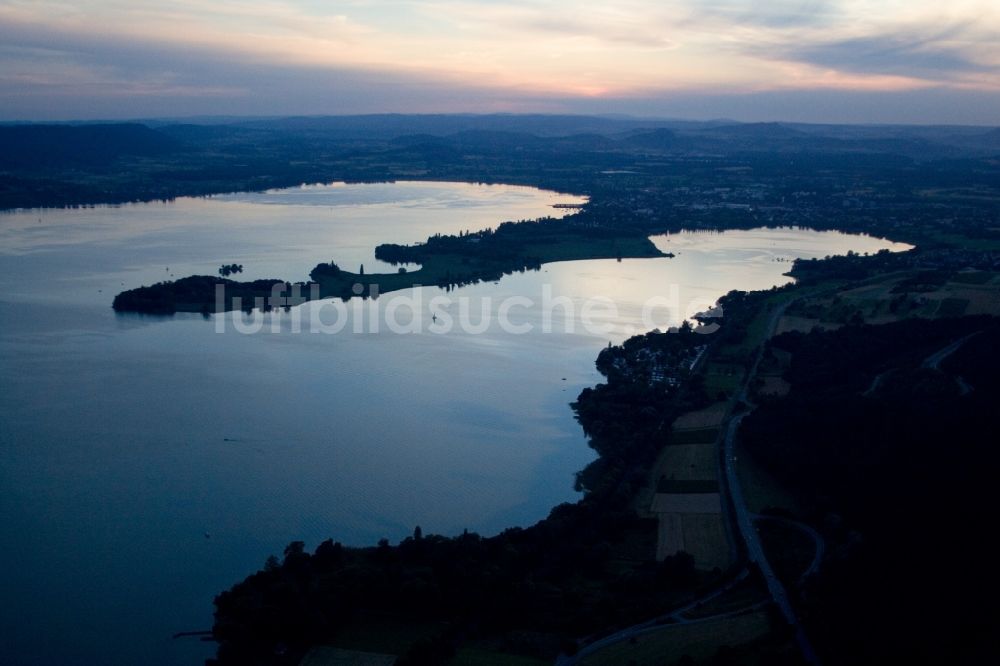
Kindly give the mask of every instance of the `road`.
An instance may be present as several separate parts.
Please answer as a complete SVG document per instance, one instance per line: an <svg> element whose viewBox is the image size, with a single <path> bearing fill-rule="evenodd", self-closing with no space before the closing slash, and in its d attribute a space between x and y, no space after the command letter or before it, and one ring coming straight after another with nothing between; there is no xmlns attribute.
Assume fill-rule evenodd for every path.
<svg viewBox="0 0 1000 666"><path fill-rule="evenodd" d="M887 374L894 371L894 369L890 369L875 376L875 377L867 390L862 395L862 397L868 397L875 394Z"/></svg>
<svg viewBox="0 0 1000 666"><path fill-rule="evenodd" d="M582 647L575 655L569 656L562 654L555 660L555 666L574 666L584 659L605 648L652 632L668 630L672 627L698 624L717 621L759 611L771 602L765 601L751 606L730 612L703 618L673 622L667 621L651 625L643 624L611 635Z"/></svg>
<svg viewBox="0 0 1000 666"><path fill-rule="evenodd" d="M718 620L754 610L755 606L717 615L692 620L684 618L684 614L728 592L749 576L749 570L743 569L731 581L709 593L683 606L650 620L631 626L597 639L582 639L584 644L574 656L560 654L555 662L556 666L574 666L580 660L606 647L635 638L649 632L664 629L673 626Z"/></svg>
<svg viewBox="0 0 1000 666"><path fill-rule="evenodd" d="M928 369L939 369L940 363L957 350L968 340L982 331L977 331L954 341L926 358L921 364L921 368ZM885 377L890 373L896 371L895 367L879 374L874 378L870 386L861 396L868 397L872 395L877 391ZM962 396L972 391L972 387L967 384L962 377L956 377L955 380L959 386Z"/></svg>
<svg viewBox="0 0 1000 666"><path fill-rule="evenodd" d="M921 367L933 369L939 369L940 363L949 356L956 351L967 341L982 332L976 331L959 339L933 354L924 360ZM954 378L960 390L960 395L966 395L972 391L973 387L966 382L961 376L955 376Z"/></svg>
<svg viewBox="0 0 1000 666"><path fill-rule="evenodd" d="M734 523L746 545L749 560L757 565L764 577L771 597L795 632L797 641L807 663L819 665L819 660L795 615L787 593L768 562L753 523L758 516L747 509L735 467L736 457L734 452L736 435L743 418L755 407L748 398L748 390L762 360L766 343L776 329L779 320L792 301L776 307L769 321L767 334L756 352L753 364L734 402L738 406L743 402L749 409L730 418L720 450L721 481L720 490L723 494L723 506L728 515L732 505L732 515L727 516L727 524ZM607 647L671 625L709 621L737 615L752 609L747 609L696 620L685 620L683 614L727 592L744 579L749 573L744 569L735 578L706 596L664 615L594 640L583 639L584 644L574 656L560 654L555 662L556 666L575 666L579 660ZM823 553L819 547L810 572L818 565Z"/></svg>
<svg viewBox="0 0 1000 666"><path fill-rule="evenodd" d="M941 363L949 356L956 351L967 341L982 331L977 331L956 340L940 350L930 355L922 362L921 367L927 369L938 369Z"/></svg>
<svg viewBox="0 0 1000 666"><path fill-rule="evenodd" d="M796 529L804 533L813 541L814 547L814 554L809 566L801 573L798 580L800 584L811 575L818 571L826 551L825 539L812 527L804 523L788 518L778 516L759 514L754 514L752 517L753 522L766 521L776 522Z"/></svg>
<svg viewBox="0 0 1000 666"><path fill-rule="evenodd" d="M765 554L760 538L754 526L754 515L747 507L736 467L737 457L735 451L737 434L742 421L756 406L749 400L748 389L755 377L761 361L769 334L757 350L754 361L738 396L737 405L741 401L747 405L748 409L730 419L723 443L722 457L726 490L733 508L735 522L746 546L748 560L760 567L770 594L786 621L794 630L797 642L804 658L808 664L820 664L818 657L795 614L785 587L777 577ZM778 322L790 303L778 307L772 315L768 329L772 334Z"/></svg>

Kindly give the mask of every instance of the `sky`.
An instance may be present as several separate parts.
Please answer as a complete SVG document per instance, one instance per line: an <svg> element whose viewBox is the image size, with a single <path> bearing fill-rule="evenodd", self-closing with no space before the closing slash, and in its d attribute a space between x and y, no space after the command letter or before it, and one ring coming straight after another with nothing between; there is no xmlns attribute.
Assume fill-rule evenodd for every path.
<svg viewBox="0 0 1000 666"><path fill-rule="evenodd" d="M494 2L486 0L175 0L96 0L92 1L0 0L0 120L124 119L220 115L322 115L372 113L524 112L618 114L664 118L1000 125L1000 3L995 0L620 0L604 3L575 0Z"/></svg>

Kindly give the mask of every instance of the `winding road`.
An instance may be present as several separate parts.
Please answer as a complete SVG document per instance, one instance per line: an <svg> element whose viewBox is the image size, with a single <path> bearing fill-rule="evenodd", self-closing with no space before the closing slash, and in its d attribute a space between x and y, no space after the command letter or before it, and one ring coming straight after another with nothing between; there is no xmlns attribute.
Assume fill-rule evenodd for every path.
<svg viewBox="0 0 1000 666"><path fill-rule="evenodd" d="M935 353L931 355L923 361L921 367L937 370L942 362L949 356L959 349L962 345L970 339L981 333L983 331L976 331L957 340ZM967 395L973 391L973 387L966 382L962 376L954 376L954 379L959 388L960 395Z"/></svg>
<svg viewBox="0 0 1000 666"><path fill-rule="evenodd" d="M734 511L734 519L745 544L748 559L760 568L771 596L788 624L794 629L796 639L806 663L819 665L819 659L794 611L787 592L768 561L759 536L754 526L755 515L747 508L736 466L737 458L735 451L737 432L742 421L756 406L749 399L748 390L757 373L766 345L766 341L773 334L778 322L791 302L787 302L775 308L768 325L768 333L757 350L753 363L737 398L737 405L741 402L747 405L748 409L730 419L723 442L722 457L726 490Z"/></svg>
<svg viewBox="0 0 1000 666"><path fill-rule="evenodd" d="M768 323L767 334L755 353L754 361L734 402L737 407L742 403L747 407L742 413L731 415L720 445L720 490L723 494L723 507L729 515L726 523L734 523L745 545L748 559L759 568L765 580L769 594L787 622L795 631L796 640L807 663L817 665L821 663L795 614L786 591L766 557L762 544L754 526L755 520L770 518L750 512L746 505L741 485L736 470L735 440L741 422L756 406L749 400L748 389L757 373L767 341L773 334L781 317L793 300L776 307ZM583 640L584 645L573 655L560 654L555 662L556 666L574 666L582 659L610 646L672 625L700 623L738 615L762 607L766 602L732 612L695 620L685 619L683 615L701 605L726 593L750 575L746 568L731 580L711 593L663 615L599 638ZM824 553L823 540L816 531L801 524L794 523L810 532L817 545L816 554L808 570L803 573L803 578L814 572L819 565Z"/></svg>
<svg viewBox="0 0 1000 666"><path fill-rule="evenodd" d="M574 655L560 654L555 662L556 666L573 666L581 660L607 647L635 638L644 634L673 626L706 622L731 617L755 610L757 606L739 609L731 612L695 619L683 618L684 614L699 607L731 590L748 577L750 572L743 568L735 577L724 585L703 596L696 599L683 606L649 620L620 630L599 638L582 639L584 644Z"/></svg>
<svg viewBox="0 0 1000 666"><path fill-rule="evenodd" d="M756 351L753 363L734 401L735 409L745 406L743 410L730 416L720 448L720 490L723 494L723 505L744 544L748 561L756 565L761 571L771 598L795 633L796 641L806 662L818 666L820 661L794 610L787 591L768 560L755 525L755 521L772 520L787 523L806 533L815 543L815 552L811 564L800 576L799 583L818 570L825 553L825 543L821 535L809 526L790 519L753 513L747 507L742 486L737 471L736 439L741 423L757 406L749 399L749 388L755 378L766 347L766 342L776 330L778 322L792 301L776 306L772 313L767 328L768 333ZM574 656L560 655L556 662L557 666L573 666L580 660L604 648L671 625L710 621L743 613L750 609L745 609L706 618L694 620L684 618L684 614L711 600L723 595L745 579L750 573L745 568L725 585L705 596L667 614L588 642ZM980 331L976 331L954 341L925 359L920 367L937 370L943 361ZM865 396L876 391L885 373L875 377ZM972 389L958 377L957 381L965 394ZM763 604L757 604L751 608L758 608Z"/></svg>
<svg viewBox="0 0 1000 666"><path fill-rule="evenodd" d="M950 343L943 348L932 354L923 360L920 367L926 369L938 370L940 365L945 359L956 351L967 341L982 332L976 331ZM875 376L871 384L862 396L869 397L876 393L881 384L887 375L897 370L897 368L891 368ZM961 395L965 395L972 391L972 387L961 377L956 376L955 380L959 387Z"/></svg>
<svg viewBox="0 0 1000 666"><path fill-rule="evenodd" d="M939 369L940 364L949 356L960 348L965 342L982 332L976 331L956 340L940 350L929 356L922 362L921 367L927 369Z"/></svg>
<svg viewBox="0 0 1000 666"><path fill-rule="evenodd" d="M779 516L760 514L753 514L752 518L755 522L762 521L776 522L796 529L805 534L813 541L814 547L814 555L808 567L800 574L798 581L800 585L811 575L815 573L819 568L825 554L826 548L825 539L812 527L804 523L792 519Z"/></svg>

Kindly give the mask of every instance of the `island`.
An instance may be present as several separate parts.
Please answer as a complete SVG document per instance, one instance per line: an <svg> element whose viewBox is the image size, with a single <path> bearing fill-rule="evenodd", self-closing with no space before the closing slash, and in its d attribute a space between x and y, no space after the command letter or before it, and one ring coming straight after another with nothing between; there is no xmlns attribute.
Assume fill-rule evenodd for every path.
<svg viewBox="0 0 1000 666"><path fill-rule="evenodd" d="M571 216L565 219L543 218L536 221L504 222L496 228L457 235L434 235L423 243L412 245L382 244L375 248L375 258L401 267L396 273L374 274L345 271L333 261L317 265L309 274L318 291L303 283L292 284L275 278L243 282L212 276L193 276L123 291L114 298L113 307L116 311L167 315L179 312L213 313L252 308L257 304L270 310L273 294L281 293L286 304L294 289L293 303L302 303L315 296L319 298L369 296L420 286L436 286L447 289L484 281L493 281L512 273L538 269L546 263L587 259L611 259L673 257L656 248L647 235L633 231L584 225ZM405 265L420 264L418 269L408 270Z"/></svg>

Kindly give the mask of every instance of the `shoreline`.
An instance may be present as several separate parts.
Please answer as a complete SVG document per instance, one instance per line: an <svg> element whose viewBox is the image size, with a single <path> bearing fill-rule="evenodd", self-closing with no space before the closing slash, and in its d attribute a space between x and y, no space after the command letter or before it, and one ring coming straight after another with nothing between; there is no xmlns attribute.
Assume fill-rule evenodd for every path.
<svg viewBox="0 0 1000 666"><path fill-rule="evenodd" d="M423 244L408 246L385 244L376 247L376 257L395 264L420 263L420 269L409 271L402 265L397 273L364 274L345 271L333 263L316 265L309 276L319 288L317 297L349 299L358 296L381 295L418 286L436 286L447 289L488 281L494 281L512 273L540 269L542 265L557 262L603 259L672 258L673 254L659 251L647 235L600 235L577 232L560 221L543 220L513 224L499 241L494 241L500 234L436 237ZM313 299L308 283L290 283L276 278L242 282L211 276L190 276L124 291L115 296L112 306L115 311L167 315L180 312L209 314L248 309L247 304L262 303L269 309L269 300L280 288L279 294L298 288L293 305ZM540 234L527 225L551 226ZM446 238L450 246L442 250L434 246ZM225 290L221 301L217 290L220 284ZM233 301L240 298L239 308Z"/></svg>

